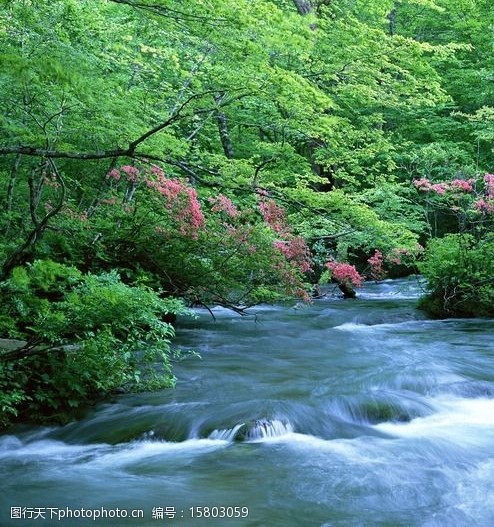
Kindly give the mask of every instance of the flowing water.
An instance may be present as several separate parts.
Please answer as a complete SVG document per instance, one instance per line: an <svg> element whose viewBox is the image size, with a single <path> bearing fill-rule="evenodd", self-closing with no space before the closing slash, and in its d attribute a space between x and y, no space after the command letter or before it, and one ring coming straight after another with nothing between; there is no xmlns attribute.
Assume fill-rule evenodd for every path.
<svg viewBox="0 0 494 527"><path fill-rule="evenodd" d="M176 365L177 389L120 397L99 406L81 421L57 428L22 427L0 437L0 526L135 526L350 527L367 526L491 527L494 520L494 320L427 320L414 308L419 289L413 279L366 285L356 300L319 299L307 307L264 307L256 310L257 317L243 317L222 309L213 309L216 321L204 310L196 320L180 321L177 343L198 352L202 358L190 356Z"/></svg>

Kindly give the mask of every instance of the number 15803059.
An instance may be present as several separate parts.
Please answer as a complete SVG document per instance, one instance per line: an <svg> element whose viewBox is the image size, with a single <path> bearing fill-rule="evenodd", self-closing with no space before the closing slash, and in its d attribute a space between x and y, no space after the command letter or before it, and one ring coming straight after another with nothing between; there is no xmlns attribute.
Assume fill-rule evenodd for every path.
<svg viewBox="0 0 494 527"><path fill-rule="evenodd" d="M191 506L187 510L191 518L246 518L249 514L249 508L246 506Z"/></svg>

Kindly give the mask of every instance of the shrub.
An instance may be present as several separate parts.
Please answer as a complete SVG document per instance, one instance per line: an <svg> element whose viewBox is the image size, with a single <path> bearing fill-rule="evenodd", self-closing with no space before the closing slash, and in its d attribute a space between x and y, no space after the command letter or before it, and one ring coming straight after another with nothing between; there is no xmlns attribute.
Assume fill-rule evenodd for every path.
<svg viewBox="0 0 494 527"><path fill-rule="evenodd" d="M16 292L12 305L0 308L4 312L22 305L24 330L16 326L14 334L29 341L24 349L3 353L0 362L2 377L0 385L0 402L4 416L0 425L19 416L40 421L64 421L70 418L75 410L94 398L119 390L147 390L172 386L175 380L172 372L170 340L174 335L174 328L168 320L175 315L188 313L179 299L163 298L146 286L130 286L123 283L115 271L98 275L78 275L78 282L70 288L66 279L62 288L56 279L50 282L59 286L60 300L52 301L42 297L53 291L49 288L40 296L35 277L44 264L38 261L35 266L23 271L18 270L4 287ZM60 266L58 276L77 276L70 268L63 274ZM21 275L25 281L18 281Z"/></svg>
<svg viewBox="0 0 494 527"><path fill-rule="evenodd" d="M338 262L330 260L324 265L327 267L328 271L323 272L320 279L320 283L323 283L327 281L334 280L342 292L345 298L354 298L356 295L354 288L361 286L364 277L360 275L355 266L347 263Z"/></svg>
<svg viewBox="0 0 494 527"><path fill-rule="evenodd" d="M38 260L27 266L14 268L9 279L0 284L0 293L3 300L0 309L0 334L12 338L29 338L33 336L31 328L33 320L38 314L45 312L52 301L60 301L69 290L82 280L82 274L75 267L67 266L48 260Z"/></svg>
<svg viewBox="0 0 494 527"><path fill-rule="evenodd" d="M431 240L428 245L424 261L419 264L419 268L426 279L429 293L420 301L420 307L437 317L461 317L494 316L494 240L481 239L477 241L471 234L449 234L442 238Z"/></svg>
<svg viewBox="0 0 494 527"><path fill-rule="evenodd" d="M5 363L0 360L0 429L9 425L12 420L17 418L19 414L18 408L28 400L29 398L25 391L24 386L27 380L27 372L21 370L12 363Z"/></svg>

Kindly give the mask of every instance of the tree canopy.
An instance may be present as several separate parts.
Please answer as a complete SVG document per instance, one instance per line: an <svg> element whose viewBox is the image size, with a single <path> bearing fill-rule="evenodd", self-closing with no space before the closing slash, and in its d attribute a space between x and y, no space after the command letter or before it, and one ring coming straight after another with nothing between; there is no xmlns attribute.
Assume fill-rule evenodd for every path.
<svg viewBox="0 0 494 527"><path fill-rule="evenodd" d="M448 268L438 265L446 252L461 268L462 297L472 306L479 291L488 300L493 281L481 273L472 286L467 268L477 269L490 250L490 188L484 177L493 164L494 110L492 106L492 8L487 0L243 0L191 1L165 0L0 0L0 224L3 234L0 246L0 284L5 298L0 313L0 336L23 339L28 362L33 360L33 345L66 345L76 337L66 331L74 311L68 306L82 302L89 311L94 280L108 281L107 295L133 306L135 295L153 292L147 326L163 311L182 312L178 303L165 308L158 302L180 299L187 305L223 305L241 312L255 303L301 298L309 301L313 286L323 280L339 281L343 293L365 276L372 279L414 272L419 258L421 272L429 276L435 314L455 315L458 302L439 303L445 290L454 295L457 286L441 278ZM106 328L76 326L89 351L89 333L120 339L124 355L127 337L137 343L142 336L126 336L109 322ZM41 305L54 330L43 334L41 319L30 320ZM129 362L125 360L113 386L130 381ZM455 181L471 182L460 204ZM137 316L130 325L150 330ZM471 258L457 256L468 246L473 252Z"/></svg>

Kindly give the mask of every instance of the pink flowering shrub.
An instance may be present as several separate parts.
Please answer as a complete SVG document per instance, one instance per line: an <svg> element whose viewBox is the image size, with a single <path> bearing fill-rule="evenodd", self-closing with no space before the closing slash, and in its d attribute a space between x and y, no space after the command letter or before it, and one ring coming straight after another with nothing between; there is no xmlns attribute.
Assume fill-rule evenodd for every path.
<svg viewBox="0 0 494 527"><path fill-rule="evenodd" d="M386 276L386 272L383 267L383 256L382 252L376 249L374 255L370 257L367 261L371 267L371 277L376 281L380 281Z"/></svg>
<svg viewBox="0 0 494 527"><path fill-rule="evenodd" d="M492 242L492 233L494 225L494 175L487 173L481 177L466 179L454 179L449 182L432 183L424 178L413 182L418 191L425 194L425 210L430 222L430 239L424 257L417 265L427 281L428 294L421 301L421 306L435 316L443 317L460 316L493 316L493 269L491 264L494 246ZM387 256L393 264L409 257L406 253L396 252ZM451 218L456 218L456 225L451 222Z"/></svg>
<svg viewBox="0 0 494 527"><path fill-rule="evenodd" d="M475 209L484 214L491 214L494 210L494 174L485 173L483 180L484 186L484 191L482 196L479 196L474 205Z"/></svg>
<svg viewBox="0 0 494 527"><path fill-rule="evenodd" d="M287 225L285 209L279 205L273 200L262 195L259 201L259 209L266 224L268 224L275 233L281 234L290 230Z"/></svg>
<svg viewBox="0 0 494 527"><path fill-rule="evenodd" d="M154 179L146 179L146 183L148 187L156 191L162 198L164 207L169 213L171 219L178 225L178 229L180 233L193 239L197 239L199 230L204 226L204 216L195 189L187 185L177 178L170 179L161 174Z"/></svg>
<svg viewBox="0 0 494 527"><path fill-rule="evenodd" d="M484 214L489 214L493 212L494 212L494 204L493 200L487 201L483 198L479 198L479 199L475 201L474 206L475 209Z"/></svg>
<svg viewBox="0 0 494 527"><path fill-rule="evenodd" d="M468 193L473 191L475 187L471 186L475 183L474 179L465 180L461 179L456 179L451 182L451 189L454 190L459 190L459 191Z"/></svg>
<svg viewBox="0 0 494 527"><path fill-rule="evenodd" d="M474 191L474 185L476 181L475 179L470 179L466 180L462 179L455 179L450 182L442 182L432 183L428 178L422 178L413 181L413 185L420 191L425 192L431 192L440 195L445 195L449 192L458 193L469 193Z"/></svg>
<svg viewBox="0 0 494 527"><path fill-rule="evenodd" d="M219 193L209 196L202 205L195 189L186 181L165 175L161 167L150 163L137 166L126 165L114 168L106 174L110 196L103 196L99 203L109 211L116 195L122 196L120 208L124 216L117 220L123 225L132 224L131 232L139 232L139 239L148 238L147 246L132 248L132 258L137 259L141 267L158 267L167 283L183 291L195 303L205 302L226 305L248 304L296 296L309 301L304 275L312 270L310 252L304 238L293 233L286 218L286 211L263 191L258 192L258 209L248 207L241 209L229 197ZM126 239L125 244L118 241L120 247L133 244Z"/></svg>
<svg viewBox="0 0 494 527"><path fill-rule="evenodd" d="M352 287L361 287L364 277L360 275L354 265L333 261L328 261L325 265L331 272L332 278L337 282L341 284L348 285Z"/></svg>
<svg viewBox="0 0 494 527"><path fill-rule="evenodd" d="M486 197L489 199L494 199L494 175L492 174L486 173L483 178Z"/></svg>
<svg viewBox="0 0 494 527"><path fill-rule="evenodd" d="M435 192L440 195L444 195L450 188L448 184L446 183L437 183L431 185L431 190Z"/></svg>
<svg viewBox="0 0 494 527"><path fill-rule="evenodd" d="M160 289L166 294L187 298L191 304L221 305L233 307L297 297L309 302L307 276L312 270L311 252L304 238L293 232L288 222L286 211L265 193L259 192L257 205L240 207L229 197L221 193L216 193L202 200L195 189L187 180L166 174L162 168L152 163L136 162L110 168L104 176L104 184L98 194L86 203L69 203L59 216L61 230L74 241L70 258L92 272L110 268L120 268L129 282L138 281ZM48 194L45 201L47 214L53 205Z"/></svg>
<svg viewBox="0 0 494 527"><path fill-rule="evenodd" d="M301 297L305 302L309 300L305 285L302 279L302 275L313 271L312 257L311 252L304 238L294 234L286 219L286 210L271 198L266 191L258 189L258 202L259 210L264 221L271 231L274 238L272 245L280 254L283 258L274 258L271 263L272 269L281 274L288 287L287 292L292 291L295 296Z"/></svg>
<svg viewBox="0 0 494 527"><path fill-rule="evenodd" d="M121 179L121 175L120 170L119 170L115 168L111 170L106 174L106 179L112 179L116 181L118 181Z"/></svg>
<svg viewBox="0 0 494 527"><path fill-rule="evenodd" d="M167 178L163 170L155 164L138 167L125 165L113 169L107 173L106 178L118 184L123 181L127 184L126 201L131 201L134 195L133 190L144 184L152 193L151 196L154 201L158 201L167 213L173 229L177 229L180 234L196 239L200 230L204 225L204 217L196 190L185 182L177 178ZM166 228L161 226L158 232L166 232ZM133 208L127 208L128 213L132 212Z"/></svg>
<svg viewBox="0 0 494 527"><path fill-rule="evenodd" d="M433 183L426 178L414 180L413 183L417 190L426 194L441 198L437 205L444 209L447 209L454 214L462 218L462 223L465 224L465 220L468 220L471 212L476 212L486 216L490 215L494 210L494 175L487 173L482 178L454 179L449 182L443 182Z"/></svg>
<svg viewBox="0 0 494 527"><path fill-rule="evenodd" d="M424 192L428 192L431 188L432 185L430 181L426 178L422 178L413 181L413 185L419 190Z"/></svg>

